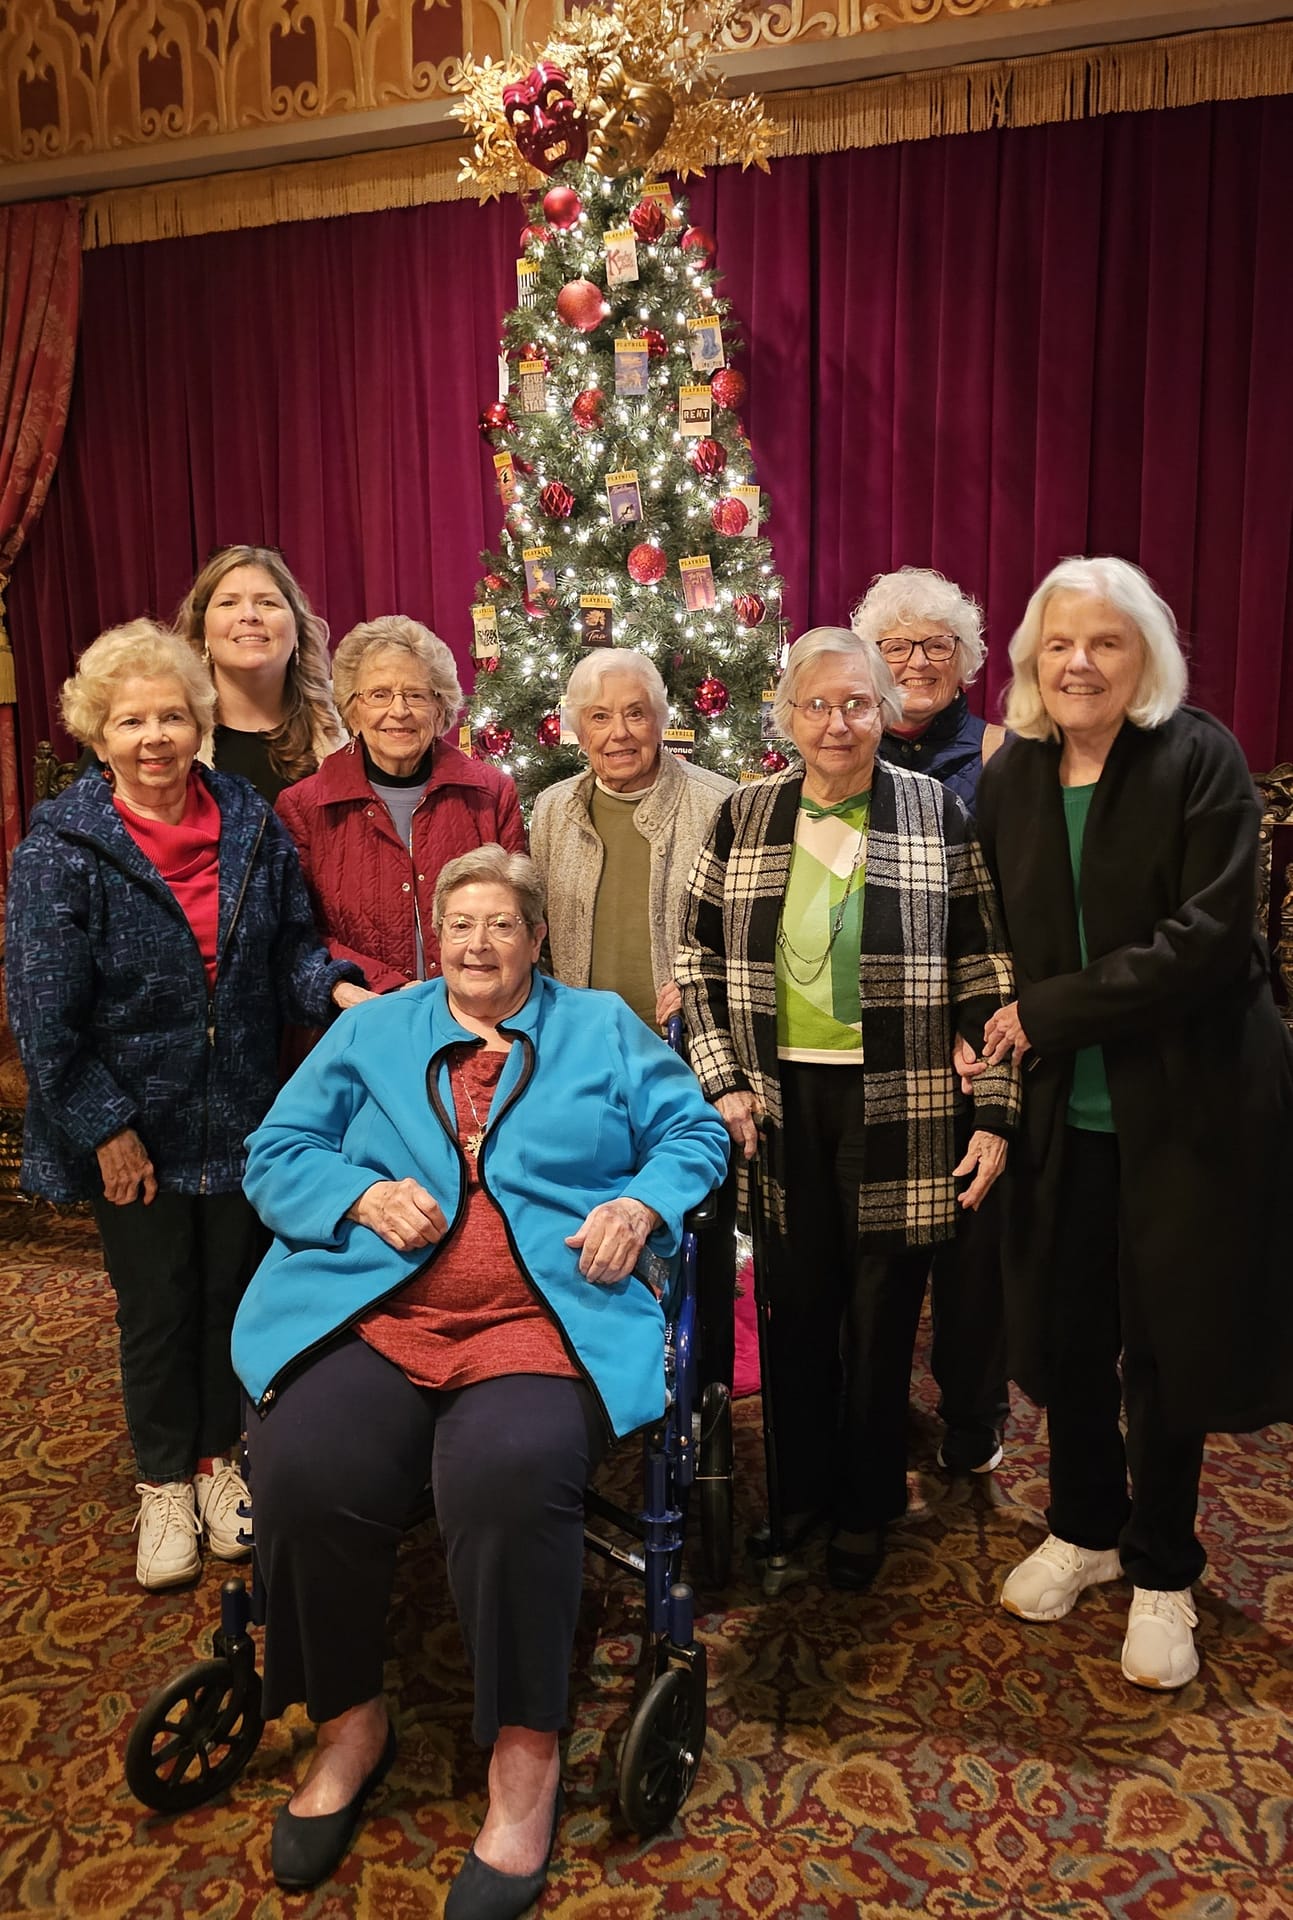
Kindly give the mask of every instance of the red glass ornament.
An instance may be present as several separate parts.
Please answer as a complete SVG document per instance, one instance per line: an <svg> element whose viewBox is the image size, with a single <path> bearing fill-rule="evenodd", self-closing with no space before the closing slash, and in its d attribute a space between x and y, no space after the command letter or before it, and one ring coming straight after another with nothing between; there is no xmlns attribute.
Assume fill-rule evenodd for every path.
<svg viewBox="0 0 1293 1920"><path fill-rule="evenodd" d="M787 757L777 749L770 748L763 753L760 764L764 773L769 775L778 773L786 769L789 763Z"/></svg>
<svg viewBox="0 0 1293 1920"><path fill-rule="evenodd" d="M649 543L641 543L628 552L626 564L631 577L639 584L654 584L663 577L667 569L667 557L661 548Z"/></svg>
<svg viewBox="0 0 1293 1920"><path fill-rule="evenodd" d="M555 747L560 744L561 730L561 722L559 713L552 712L546 715L540 721L536 730L536 737L540 745L549 748Z"/></svg>
<svg viewBox="0 0 1293 1920"><path fill-rule="evenodd" d="M703 476L711 477L719 474L724 470L727 463L727 452L721 443L709 437L705 437L697 440L689 456L691 464L697 473Z"/></svg>
<svg viewBox="0 0 1293 1920"><path fill-rule="evenodd" d="M594 387L580 391L571 404L571 417L575 426L586 432L601 426L604 395L601 389Z"/></svg>
<svg viewBox="0 0 1293 1920"><path fill-rule="evenodd" d="M539 504L544 514L550 518L557 519L568 517L575 503L575 497L571 489L564 483L555 480L544 486L539 495Z"/></svg>
<svg viewBox="0 0 1293 1920"><path fill-rule="evenodd" d="M581 332L590 332L598 326L608 311L601 289L589 281L581 279L566 284L557 296L556 305L558 316L568 325Z"/></svg>
<svg viewBox="0 0 1293 1920"><path fill-rule="evenodd" d="M752 628L761 624L766 614L766 604L763 598L755 593L743 592L735 595L733 601L733 611L739 624L747 628Z"/></svg>
<svg viewBox="0 0 1293 1920"><path fill-rule="evenodd" d="M531 619L540 620L546 619L551 611L554 603L552 596L546 592L541 591L538 595L532 596L527 594L522 596L522 609Z"/></svg>
<svg viewBox="0 0 1293 1920"><path fill-rule="evenodd" d="M565 186L555 186L545 194L542 203L544 216L549 226L558 230L568 230L577 222L583 210L583 204L579 195L572 188Z"/></svg>
<svg viewBox="0 0 1293 1920"><path fill-rule="evenodd" d="M731 368L720 368L714 373L710 385L711 396L716 404L727 410L734 410L744 402L748 389L747 382L743 374Z"/></svg>
<svg viewBox="0 0 1293 1920"><path fill-rule="evenodd" d="M487 755L498 758L504 757L511 749L514 737L513 730L496 722L489 722L480 730L479 743Z"/></svg>
<svg viewBox="0 0 1293 1920"><path fill-rule="evenodd" d="M668 352L668 343L663 333L658 329L651 327L642 328L640 337L646 341L649 357L662 357Z"/></svg>
<svg viewBox="0 0 1293 1920"><path fill-rule="evenodd" d="M736 496L725 496L715 503L711 511L711 521L716 530L729 537L740 536L749 522L748 507Z"/></svg>
<svg viewBox="0 0 1293 1920"><path fill-rule="evenodd" d="M727 710L730 700L728 687L720 679L711 676L704 679L698 685L693 703L697 711L706 718L718 717Z"/></svg>
<svg viewBox="0 0 1293 1920"><path fill-rule="evenodd" d="M515 424L506 402L500 400L489 403L481 412L478 423L481 434L491 444L495 444L493 435L510 430Z"/></svg>
<svg viewBox="0 0 1293 1920"><path fill-rule="evenodd" d="M701 264L706 267L712 266L716 253L716 243L712 235L706 230L697 226L691 226L686 229L681 238L680 244L682 251L696 254Z"/></svg>
<svg viewBox="0 0 1293 1920"><path fill-rule="evenodd" d="M487 673L494 673L499 669L500 661L497 656L490 656L476 662L478 670Z"/></svg>
<svg viewBox="0 0 1293 1920"><path fill-rule="evenodd" d="M519 251L523 255L528 244L545 245L552 240L552 232L544 225L530 222L522 230L519 242Z"/></svg>
<svg viewBox="0 0 1293 1920"><path fill-rule="evenodd" d="M496 592L502 590L506 584L503 577L492 571L483 576L483 585L487 592Z"/></svg>
<svg viewBox="0 0 1293 1920"><path fill-rule="evenodd" d="M637 239L645 244L653 244L663 236L667 226L666 215L656 199L643 199L630 212L628 218L629 224Z"/></svg>
<svg viewBox="0 0 1293 1920"><path fill-rule="evenodd" d="M528 342L521 347L517 356L519 361L541 362L546 372L551 370L551 361L545 349L539 344L535 342Z"/></svg>
<svg viewBox="0 0 1293 1920"><path fill-rule="evenodd" d="M534 471L533 464L518 454L513 453L513 465L516 474L523 477L530 477Z"/></svg>

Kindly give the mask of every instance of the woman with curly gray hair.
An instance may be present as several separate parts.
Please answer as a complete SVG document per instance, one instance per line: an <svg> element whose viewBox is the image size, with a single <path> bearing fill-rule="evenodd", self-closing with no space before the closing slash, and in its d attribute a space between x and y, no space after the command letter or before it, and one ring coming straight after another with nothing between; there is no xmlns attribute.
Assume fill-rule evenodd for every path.
<svg viewBox="0 0 1293 1920"><path fill-rule="evenodd" d="M903 703L902 715L885 726L876 752L885 763L936 778L973 814L982 767L1004 738L1004 728L986 723L969 709L964 689L976 678L985 658L979 605L958 586L933 569L908 566L876 577L851 617L853 630L874 645L892 673ZM933 1323L929 1365L939 1392L939 1414L945 1426L938 1463L952 1473L988 1473L1000 1465L1009 1398L1000 1260L999 1191L977 1210L960 1214L955 1238L936 1248L929 1273ZM965 1139L974 1119L964 1102L957 1123Z"/></svg>
<svg viewBox="0 0 1293 1920"><path fill-rule="evenodd" d="M352 736L348 747L326 759L318 772L282 793L277 810L296 842L322 931L334 956L356 961L373 991L388 991L431 976L438 970L439 949L433 926L433 897L437 877L447 860L494 841L513 852L525 852L525 833L514 783L501 771L467 756L447 737L456 726L463 699L450 648L421 623L400 614L363 621L341 640L332 665L336 703Z"/></svg>

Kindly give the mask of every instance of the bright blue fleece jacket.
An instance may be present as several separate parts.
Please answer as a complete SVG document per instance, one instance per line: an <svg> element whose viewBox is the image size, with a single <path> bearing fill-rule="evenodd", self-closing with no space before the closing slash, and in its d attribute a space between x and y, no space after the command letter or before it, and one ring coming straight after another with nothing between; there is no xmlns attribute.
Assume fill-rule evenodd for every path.
<svg viewBox="0 0 1293 1920"><path fill-rule="evenodd" d="M627 1194L651 1206L664 1222L647 1245L665 1261L678 1251L684 1214L720 1182L727 1165L727 1133L687 1067L614 994L567 987L536 972L525 1004L501 1026L514 1039L496 1092L479 1165L482 1182L504 1217L514 1255L563 1335L565 1346L599 1399L611 1432L617 1437L659 1417L663 1409L663 1310L649 1286L634 1276L612 1286L591 1283L578 1272L578 1252L564 1246L594 1205ZM397 1252L369 1228L344 1217L354 1201L375 1181L413 1176L437 1199L454 1230L465 1203L466 1165L454 1128L447 1050L474 1037L453 1018L442 978L343 1013L279 1095L262 1125L249 1137L245 1191L276 1239L244 1297L233 1330L233 1363L253 1402L265 1414L285 1373L429 1264L426 1248Z"/></svg>

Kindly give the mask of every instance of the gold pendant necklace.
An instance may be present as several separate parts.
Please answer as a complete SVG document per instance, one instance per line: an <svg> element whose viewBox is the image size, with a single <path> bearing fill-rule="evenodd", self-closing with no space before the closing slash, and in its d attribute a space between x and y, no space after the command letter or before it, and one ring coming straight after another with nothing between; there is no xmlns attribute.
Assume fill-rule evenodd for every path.
<svg viewBox="0 0 1293 1920"><path fill-rule="evenodd" d="M478 1158L488 1127L488 1120L482 1123L465 1076L465 1069L459 1068L458 1085L468 1104L475 1126L468 1134L465 1143L465 1149L474 1159Z"/></svg>

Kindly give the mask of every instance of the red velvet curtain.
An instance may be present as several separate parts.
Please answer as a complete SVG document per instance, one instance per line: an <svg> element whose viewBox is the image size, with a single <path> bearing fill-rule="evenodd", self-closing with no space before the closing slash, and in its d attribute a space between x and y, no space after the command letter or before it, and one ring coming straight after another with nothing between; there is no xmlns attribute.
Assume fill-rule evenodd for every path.
<svg viewBox="0 0 1293 1920"><path fill-rule="evenodd" d="M8 865L21 832L19 784L14 729L15 678L3 622L4 592L15 559L45 503L62 443L72 384L79 304L80 266L79 211L68 201L0 208L0 909L2 913Z"/></svg>
<svg viewBox="0 0 1293 1920"><path fill-rule="evenodd" d="M937 565L982 599L989 615L990 665L975 699L995 710L1009 636L1035 581L1064 553L1113 551L1141 561L1173 604L1193 652L1193 697L1235 727L1255 768L1293 755L1291 616L1293 359L1283 341L1293 288L1293 99L1276 97L776 162L769 177L721 171L691 187L692 217L715 232L725 285L747 340L747 416L793 628L843 618L875 572L905 562ZM427 620L466 658L477 556L500 516L475 418L495 390L498 316L512 300L519 213L515 202L483 209L461 203L87 254L86 325L67 444L47 510L15 574L11 599L25 737L52 731L54 690L78 651L109 621L175 608L197 563L217 542L263 538L281 547L339 634L360 617L400 609Z"/></svg>

